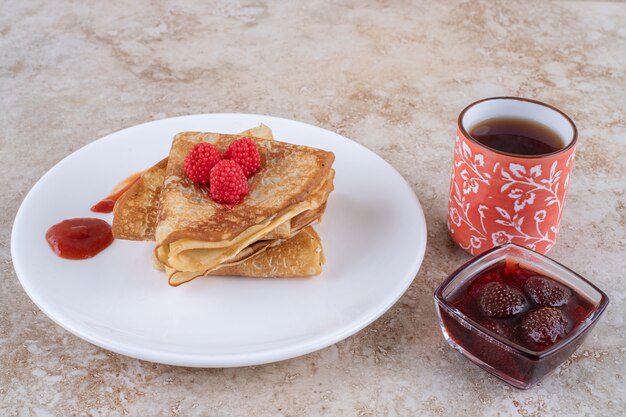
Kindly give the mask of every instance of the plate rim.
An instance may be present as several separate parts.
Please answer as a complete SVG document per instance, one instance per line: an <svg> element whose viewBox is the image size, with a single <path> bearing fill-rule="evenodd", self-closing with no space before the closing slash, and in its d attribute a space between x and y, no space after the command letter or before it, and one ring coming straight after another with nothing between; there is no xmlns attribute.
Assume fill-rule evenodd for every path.
<svg viewBox="0 0 626 417"><path fill-rule="evenodd" d="M406 179L387 161L375 152L362 144L338 133L312 124L280 117L248 113L202 113L198 114L183 115L148 121L116 130L82 146L57 162L40 177L30 189L20 204L12 225L10 242L12 263L19 282L31 301L52 321L75 336L101 348L126 356L141 360L168 365L204 368L218 368L252 366L272 363L305 355L325 348L341 341L357 333L378 319L394 305L405 293L416 277L421 267L426 252L428 235L426 219L419 199ZM401 288L369 314L363 315L356 325L349 325L334 331L328 332L321 337L309 338L294 344L260 350L252 354L245 352L217 355L173 352L154 349L147 350L143 348L117 342L107 337L98 337L87 329L84 330L65 322L49 311L25 278L25 273L20 262L15 262L15 252L19 238L15 232L24 220L24 204L35 195L43 180L59 167L85 148L106 140L110 137L123 131L151 124L182 119L204 117L215 118L228 117L248 117L266 120L278 120L282 123L301 125L307 128L315 128L348 141L374 156L390 169L414 201L417 211L413 214L423 233L420 244L416 245L416 251L410 271L402 281Z"/></svg>

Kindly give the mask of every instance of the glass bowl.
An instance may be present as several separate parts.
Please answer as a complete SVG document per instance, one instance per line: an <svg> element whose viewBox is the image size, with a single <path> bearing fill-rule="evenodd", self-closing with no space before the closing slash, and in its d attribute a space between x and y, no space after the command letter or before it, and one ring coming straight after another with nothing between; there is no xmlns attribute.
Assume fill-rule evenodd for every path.
<svg viewBox="0 0 626 417"><path fill-rule="evenodd" d="M604 311L609 301L607 295L594 285L576 273L547 257L515 244L507 244L490 250L471 260L451 274L435 291L434 298L440 324L445 339L454 348L483 369L517 388L528 389L543 379L561 365L578 348ZM512 262L523 268L548 277L564 285L577 295L577 300L584 299L585 305L590 308L585 314L563 338L545 349L534 350L506 338L481 324L453 305L452 301L477 278L484 272L503 262Z"/></svg>

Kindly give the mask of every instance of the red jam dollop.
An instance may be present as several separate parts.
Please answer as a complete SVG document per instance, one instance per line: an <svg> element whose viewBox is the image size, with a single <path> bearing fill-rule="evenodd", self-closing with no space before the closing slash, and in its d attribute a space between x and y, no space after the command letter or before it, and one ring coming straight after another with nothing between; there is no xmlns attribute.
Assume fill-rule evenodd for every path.
<svg viewBox="0 0 626 417"><path fill-rule="evenodd" d="M107 222L100 219L92 218L76 218L63 221L52 226L46 233L46 239L55 254L62 258L76 260L90 258L96 255L110 245L113 241L113 237L111 227Z"/></svg>
<svg viewBox="0 0 626 417"><path fill-rule="evenodd" d="M457 309L484 327L512 342L534 351L544 350L565 337L585 320L594 311L594 305L588 300L560 282L541 274L522 267L516 262L508 260L495 265L479 274L466 285L453 294L450 301Z"/></svg>
<svg viewBox="0 0 626 417"><path fill-rule="evenodd" d="M114 188L110 195L91 207L91 212L104 213L111 213L117 200L133 185L139 180L144 171L141 171L130 176L123 181Z"/></svg>

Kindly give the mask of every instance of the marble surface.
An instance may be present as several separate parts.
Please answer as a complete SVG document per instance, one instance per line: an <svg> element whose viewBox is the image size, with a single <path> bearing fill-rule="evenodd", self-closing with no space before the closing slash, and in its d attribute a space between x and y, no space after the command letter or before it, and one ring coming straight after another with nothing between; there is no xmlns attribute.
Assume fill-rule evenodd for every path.
<svg viewBox="0 0 626 417"><path fill-rule="evenodd" d="M125 415L186 416L305 416L309 415L358 416L430 415L435 416L617 416L626 415L625 363L626 267L626 4L618 2L406 1L361 2L357 1L286 2L252 1L125 1L93 2L32 0L0 2L0 163L3 173L0 195L0 416L120 416ZM144 362L104 351L62 330L36 308L23 291L12 268L9 243L13 219L22 199L37 179L67 154L107 133L139 123L171 116L212 112L260 113L295 119L333 130L368 146L392 164L410 183L424 206L429 230L429 243L423 266L409 290L385 315L355 336L313 354L275 364L237 369L187 369ZM493 95L519 95L546 101L566 111L579 126L580 140L561 235L551 256L593 280L612 297L608 311L581 348L551 377L531 390L518 392L475 367L446 345L438 327L432 300L433 290L449 273L470 257L453 245L444 225L456 115L467 103Z"/></svg>

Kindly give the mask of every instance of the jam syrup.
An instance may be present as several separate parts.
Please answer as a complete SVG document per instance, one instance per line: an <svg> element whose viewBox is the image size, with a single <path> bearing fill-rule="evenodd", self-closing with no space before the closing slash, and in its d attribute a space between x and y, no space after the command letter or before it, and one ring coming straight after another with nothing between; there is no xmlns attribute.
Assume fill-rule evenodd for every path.
<svg viewBox="0 0 626 417"><path fill-rule="evenodd" d="M450 303L474 321L490 330L494 328L502 329L501 336L507 335L510 341L534 351L540 351L546 349L552 344L541 346L533 343L522 334L521 326L524 316L530 312L546 306L536 304L531 296L525 290L525 283L532 277L540 277L557 285L562 285L554 280L539 273L523 268L517 263L509 261L499 263L484 271L469 282L466 286L459 288L450 298ZM499 282L514 288L523 293L528 303L529 307L524 311L507 318L494 319L486 315L480 305L481 293L489 282ZM570 291L569 299L563 305L558 307L567 321L566 335L583 322L594 310L594 306L591 302L574 291Z"/></svg>
<svg viewBox="0 0 626 417"><path fill-rule="evenodd" d="M55 254L62 258L76 260L91 258L103 250L111 244L113 240L111 227L106 221L94 218L76 218L65 220L50 227L46 234L46 239Z"/></svg>
<svg viewBox="0 0 626 417"><path fill-rule="evenodd" d="M117 200L133 185L139 180L144 171L141 171L130 176L120 183L112 190L111 194L96 204L91 207L91 212L104 213L111 213Z"/></svg>
<svg viewBox="0 0 626 417"><path fill-rule="evenodd" d="M475 362L497 376L509 382L514 381L516 387L528 387L537 382L572 355L582 341L580 338L554 353L544 357L541 352L563 339L567 339L569 335L591 315L595 309L594 304L571 288L542 274L522 267L511 259L494 265L475 276L448 296L448 301L462 313L485 329L487 334L494 334L498 337L490 337L470 329L444 310L441 310L441 319L447 333L455 344L475 358ZM512 310L514 314L505 318L489 317L482 307L484 290L492 283L504 284L523 294L526 301L522 310ZM565 318L564 330L555 339L543 344L537 344L527 335L528 329L524 327L524 316L542 309L556 310ZM558 307L538 305L533 297L528 294L528 287L524 285L531 279L546 279L550 282L567 288L567 301L557 300ZM506 346L499 338L505 339L514 345L533 351L531 353L520 353Z"/></svg>

